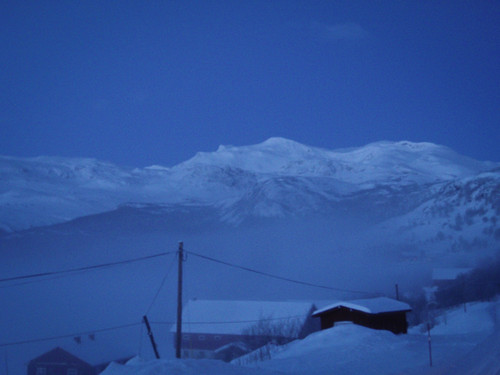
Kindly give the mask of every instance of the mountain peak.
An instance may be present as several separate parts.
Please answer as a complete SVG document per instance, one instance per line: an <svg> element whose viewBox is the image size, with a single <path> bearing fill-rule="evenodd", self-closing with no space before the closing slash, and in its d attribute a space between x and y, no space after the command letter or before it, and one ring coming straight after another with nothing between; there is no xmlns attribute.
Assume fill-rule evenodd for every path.
<svg viewBox="0 0 500 375"><path fill-rule="evenodd" d="M482 162L460 155L446 147L427 142L393 141L383 141L372 143L362 147L337 150L330 150L308 146L282 137L272 137L261 143L247 146L221 146L214 152L199 152L191 159L179 165L179 168L207 165L219 168L231 168L244 170L253 173L275 174L279 175L332 177L352 183L358 183L362 181L381 181L388 182L403 176L413 182L434 181L471 175L495 167L486 162Z"/></svg>
<svg viewBox="0 0 500 375"><path fill-rule="evenodd" d="M303 148L308 147L296 141L281 137L271 137L266 140L257 146L272 147L279 147L295 148L298 147Z"/></svg>
<svg viewBox="0 0 500 375"><path fill-rule="evenodd" d="M230 167L260 173L277 173L290 163L314 157L322 159L321 154L329 151L325 151L304 145L295 141L279 137L272 137L261 143L253 145L243 146L230 146L220 145L215 152L198 152L194 157L178 166L182 167L198 165L209 165L221 167Z"/></svg>
<svg viewBox="0 0 500 375"><path fill-rule="evenodd" d="M272 137L258 144L241 146L225 145L220 145L216 152L221 153L229 151L234 151L240 149L247 151L250 150L265 150L269 151L278 152L292 153L298 150L310 150L311 147L302 144L293 140L281 137Z"/></svg>

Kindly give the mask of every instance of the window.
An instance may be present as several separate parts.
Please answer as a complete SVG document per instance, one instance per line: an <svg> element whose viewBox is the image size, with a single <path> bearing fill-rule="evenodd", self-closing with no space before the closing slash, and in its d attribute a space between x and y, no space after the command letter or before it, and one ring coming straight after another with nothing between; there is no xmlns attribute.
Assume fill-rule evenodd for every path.
<svg viewBox="0 0 500 375"><path fill-rule="evenodd" d="M218 341L221 340L221 336L220 335L216 335L214 338L214 340Z"/></svg>
<svg viewBox="0 0 500 375"><path fill-rule="evenodd" d="M183 340L189 341L190 339L190 335L188 334L184 334L183 336Z"/></svg>
<svg viewBox="0 0 500 375"><path fill-rule="evenodd" d="M199 341L205 341L206 337L205 335L199 335L198 337Z"/></svg>
<svg viewBox="0 0 500 375"><path fill-rule="evenodd" d="M67 368L67 375L78 375L78 373L77 369L73 368L69 368L68 370Z"/></svg>
<svg viewBox="0 0 500 375"><path fill-rule="evenodd" d="M47 373L47 371L45 367L37 367L36 370L36 375L46 375Z"/></svg>

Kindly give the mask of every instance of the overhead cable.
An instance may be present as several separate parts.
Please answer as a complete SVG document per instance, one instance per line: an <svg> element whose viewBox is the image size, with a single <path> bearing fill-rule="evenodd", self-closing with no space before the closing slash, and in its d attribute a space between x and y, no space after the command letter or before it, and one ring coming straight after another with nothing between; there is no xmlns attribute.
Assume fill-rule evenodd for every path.
<svg viewBox="0 0 500 375"><path fill-rule="evenodd" d="M175 258L173 258L163 279L160 284L159 289L158 287L157 291L145 314L143 314L147 316L151 310L159 295L169 275L175 260Z"/></svg>
<svg viewBox="0 0 500 375"><path fill-rule="evenodd" d="M184 251L196 257L197 257L217 263L225 265L231 267L258 274L264 276L280 280L298 284L313 287L336 291L354 293L359 294L363 294L372 295L375 293L365 291L345 289L327 286L304 281L302 281L285 277L253 269L244 266L238 265L217 259L190 251Z"/></svg>
<svg viewBox="0 0 500 375"><path fill-rule="evenodd" d="M132 263L146 260L154 258L169 255L175 252L165 252L141 257L119 261L87 266L70 269L55 271L46 272L34 274L24 275L6 278L0 279L0 282L4 282L18 280L35 278L47 276L57 275L76 272L80 271L84 271L101 268Z"/></svg>
<svg viewBox="0 0 500 375"><path fill-rule="evenodd" d="M0 347L4 347L25 344L47 341L65 338L76 337L85 335L89 335L102 332L117 330L132 327L141 325L141 323L130 323L132 324L127 324L94 330L61 335L57 336L48 337L33 339L29 339L20 341L5 343L0 343Z"/></svg>

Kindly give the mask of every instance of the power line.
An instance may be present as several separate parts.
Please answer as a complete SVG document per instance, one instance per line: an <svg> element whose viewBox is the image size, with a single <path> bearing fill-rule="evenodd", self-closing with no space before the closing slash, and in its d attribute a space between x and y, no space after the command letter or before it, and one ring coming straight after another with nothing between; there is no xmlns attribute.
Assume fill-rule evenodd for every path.
<svg viewBox="0 0 500 375"><path fill-rule="evenodd" d="M175 258L173 258L163 279L161 282L159 287L156 293L145 314L143 314L147 316L152 308L162 289L165 283L175 261Z"/></svg>
<svg viewBox="0 0 500 375"><path fill-rule="evenodd" d="M0 347L4 347L17 345L34 343L39 342L48 341L52 340L79 336L86 335L103 332L110 331L127 328L137 326L138 326L142 323L132 323L116 326L110 327L94 330L61 335L57 336L47 337L34 339L30 339L26 340L0 344Z"/></svg>
<svg viewBox="0 0 500 375"><path fill-rule="evenodd" d="M63 278L70 276L66 274L62 274L57 276L44 278L43 279L33 280L24 281L12 284L0 285L0 289L2 289L19 286L37 283L42 282L55 280ZM81 271L80 273L74 272L73 275L74 275L86 272L87 271Z"/></svg>
<svg viewBox="0 0 500 375"><path fill-rule="evenodd" d="M162 256L166 256L175 252L164 252L160 253L142 257L107 263L76 268L57 271L45 272L41 273L18 276L7 278L0 279L0 282L4 282L18 280L35 278L47 276L58 275L76 272L80 271L84 271L101 268L132 263L146 260Z"/></svg>
<svg viewBox="0 0 500 375"><path fill-rule="evenodd" d="M244 266L238 265L217 259L190 251L184 251L194 256L217 263L225 265L231 267L258 274L264 276L280 280L298 284L313 287L336 291L353 293L360 294L364 294L373 295L373 292L345 289L332 287L303 281L289 278L249 268Z"/></svg>

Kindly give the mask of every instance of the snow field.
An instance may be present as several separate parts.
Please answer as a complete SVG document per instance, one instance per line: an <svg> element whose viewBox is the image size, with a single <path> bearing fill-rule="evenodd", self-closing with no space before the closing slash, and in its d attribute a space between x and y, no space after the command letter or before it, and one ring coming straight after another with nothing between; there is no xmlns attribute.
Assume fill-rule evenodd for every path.
<svg viewBox="0 0 500 375"><path fill-rule="evenodd" d="M375 375L408 374L406 375L430 374L494 374L500 368L500 364L492 353L498 353L500 349L500 330L493 311L498 312L500 308L500 301L469 304L465 313L462 306L449 310L445 316L438 317L437 324L431 331L431 339L433 367L430 367L428 337L421 327L414 327L408 335L395 335L390 332L373 330L347 323L338 325L330 329L314 333L302 340L296 340L283 347L274 347L270 348L271 360L250 363L243 358L231 365L215 361L172 360L141 362L137 359L126 365L112 364L102 375L192 375L196 374L247 375L253 374L326 375L334 374L353 375L362 374ZM238 361L245 366L237 365Z"/></svg>

